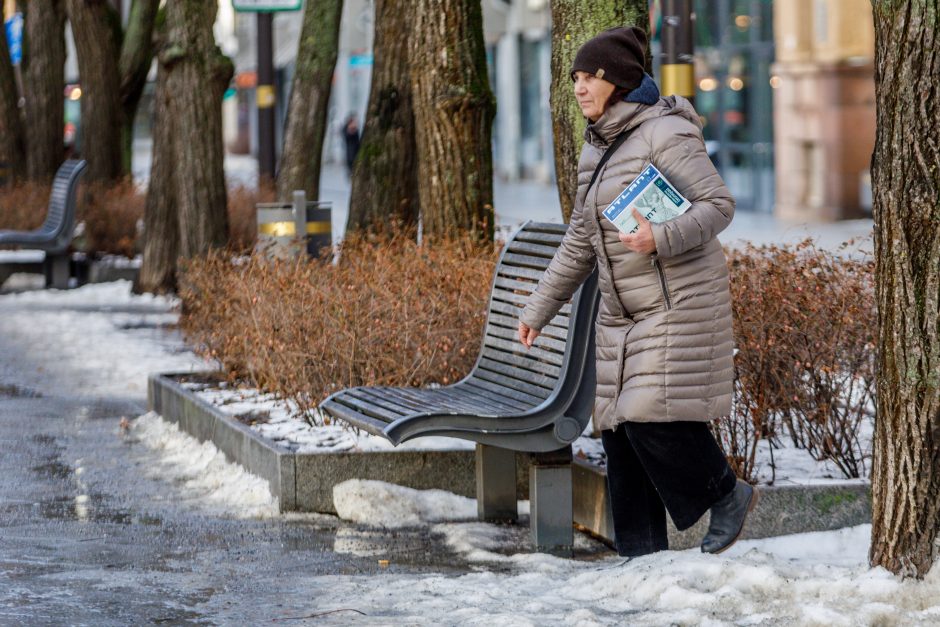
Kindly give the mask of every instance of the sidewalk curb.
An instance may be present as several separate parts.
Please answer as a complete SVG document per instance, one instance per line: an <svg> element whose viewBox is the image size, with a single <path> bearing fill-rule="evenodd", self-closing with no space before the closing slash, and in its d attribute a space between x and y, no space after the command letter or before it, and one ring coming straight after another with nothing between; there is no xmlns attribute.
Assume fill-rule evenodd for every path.
<svg viewBox="0 0 940 627"><path fill-rule="evenodd" d="M278 498L280 511L309 511L336 514L332 496L332 486L349 479L374 479L418 489L442 489L469 497L475 497L475 459L473 450L296 453L263 438L248 427L183 387L179 381L186 378L205 378L213 373L151 373L148 383L148 407L198 440L213 442L229 459L266 480L272 495ZM798 486L760 486L761 497L742 534L743 540L854 526L871 521L870 485L866 483L845 482L828 485ZM572 468L574 522L583 530L608 542L612 541L613 531L605 470L575 458ZM679 533L669 522L670 547L678 550L697 546L707 529L708 517L704 516L695 526ZM517 490L521 498L527 498L528 468L522 453L517 459Z"/></svg>

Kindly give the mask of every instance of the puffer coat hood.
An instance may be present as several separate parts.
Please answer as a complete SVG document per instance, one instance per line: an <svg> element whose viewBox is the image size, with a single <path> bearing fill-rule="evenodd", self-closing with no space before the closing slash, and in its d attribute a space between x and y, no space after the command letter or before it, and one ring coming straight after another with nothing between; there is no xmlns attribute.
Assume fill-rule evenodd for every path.
<svg viewBox="0 0 940 627"><path fill-rule="evenodd" d="M632 102L615 102L595 123L588 125L578 167L578 191L568 232L520 317L523 323L540 330L555 315L597 264L601 299L596 325L597 382L594 417L596 427L609 430L622 422L705 421L730 414L733 376L731 304L727 263L717 236L731 221L735 202L706 154L699 119L690 103L681 97L667 97L651 105ZM602 216L603 209L652 162L692 204L686 213L666 223L651 225L657 251L653 256L633 253L619 241L617 229ZM605 165L592 189L587 188L594 171L608 146L623 132L631 133Z"/></svg>

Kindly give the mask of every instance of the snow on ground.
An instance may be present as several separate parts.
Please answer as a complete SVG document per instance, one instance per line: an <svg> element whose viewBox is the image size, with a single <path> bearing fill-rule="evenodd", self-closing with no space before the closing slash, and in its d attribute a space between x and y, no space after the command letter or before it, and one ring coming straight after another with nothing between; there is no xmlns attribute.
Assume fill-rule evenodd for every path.
<svg viewBox="0 0 940 627"><path fill-rule="evenodd" d="M249 473L240 465L229 462L224 454L211 442L200 442L178 429L177 425L163 420L157 413L149 412L130 422L129 435L138 440L155 453L155 465L141 467L151 478L158 478L178 486L178 502L197 508L204 508L215 513L245 518L269 518L279 515L278 500L271 495L267 481Z"/></svg>
<svg viewBox="0 0 940 627"><path fill-rule="evenodd" d="M396 447L384 439L364 432L356 433L339 424L311 426L301 418L294 404L273 394L246 387L230 387L224 382L217 385L202 383L183 383L186 387L227 414L241 418L256 432L288 449L301 453L353 451L410 450L466 450L475 447L472 441L446 437L426 437L408 441ZM756 460L759 482L763 484L786 485L820 485L847 482L865 482L868 469L861 479L847 480L832 462L815 460L806 450L794 447L788 436L780 437L779 446L771 453L769 441L763 440L759 443ZM592 438L590 427L572 446L576 455L593 463L603 465L605 458L600 438ZM860 434L863 450L871 451L872 425L867 424Z"/></svg>
<svg viewBox="0 0 940 627"><path fill-rule="evenodd" d="M628 561L612 556L592 562L517 551L518 535L506 533L506 527L475 522L431 525L453 551L469 561L481 563L478 572L456 578L439 575L382 577L381 594L375 594L375 578L345 577L314 578L304 583L316 591L318 611L350 607L365 613L365 618L343 616L344 622L368 622L393 618L399 624L538 625L604 625L613 624L658 625L930 625L940 623L940 567L934 568L924 581L901 580L882 569L871 569L866 565L871 526L740 542L722 556L704 555L696 550L664 552ZM356 485L340 488L346 510L369 510L369 524L393 526L403 519L401 511L421 510L423 520L435 518L431 504L451 512L451 502L440 494L376 485L362 491ZM510 565L510 572L491 572L486 562ZM357 505L355 498L369 501Z"/></svg>
<svg viewBox="0 0 940 627"><path fill-rule="evenodd" d="M38 369L55 380L72 382L81 395L111 395L142 398L146 394L148 373L160 371L189 371L208 368L208 364L187 350L173 328L178 319L178 302L171 298L132 294L130 281L118 281L110 283L93 284L70 290L38 290L0 295L0 331L8 344L28 361L20 367Z"/></svg>
<svg viewBox="0 0 940 627"><path fill-rule="evenodd" d="M299 453L404 450L468 450L475 446L473 442L456 438L432 436L409 441L395 447L388 440L363 432L356 433L342 424L335 423L312 426L298 416L296 405L273 394L250 388L233 388L222 382L216 387L205 384L187 382L182 385L229 415L238 417L260 435L286 448Z"/></svg>
<svg viewBox="0 0 940 627"><path fill-rule="evenodd" d="M375 576L297 577L321 611L354 607L367 615L339 614L323 617L319 622L348 623L532 625L679 624L921 625L940 624L940 568L935 568L924 581L900 580L884 570L866 567L870 526L827 532L740 542L723 556L708 556L694 551L666 552L626 562L614 556L591 560L570 559L528 552L516 528L475 522L452 522L473 517L474 500L439 492L429 493L369 482L353 482L339 490L345 515L376 527L414 525L440 537L457 558L476 565L476 572L456 577L439 574L399 575L390 570L378 583ZM206 367L183 348L177 336L163 327L176 321L173 301L131 295L129 283L118 282L63 292L50 291L0 295L0 331L30 362L98 394L142 394L148 372ZM145 471L177 486L182 503L226 515L267 518L283 516L263 481L230 462L210 443L201 444L152 413L132 421L128 435L144 444L153 456ZM336 550L382 557L382 544L365 545L356 527L347 527L336 537Z"/></svg>

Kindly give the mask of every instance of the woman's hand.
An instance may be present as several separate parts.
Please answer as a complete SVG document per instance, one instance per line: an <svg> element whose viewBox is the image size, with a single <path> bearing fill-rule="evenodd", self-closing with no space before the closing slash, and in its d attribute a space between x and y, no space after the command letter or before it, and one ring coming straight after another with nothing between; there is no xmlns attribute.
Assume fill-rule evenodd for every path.
<svg viewBox="0 0 940 627"><path fill-rule="evenodd" d="M644 217L634 208L633 214L639 225L637 232L632 234L625 234L621 232L618 235L621 242L631 251L641 254L651 254L656 252L656 246L649 221Z"/></svg>
<svg viewBox="0 0 940 627"><path fill-rule="evenodd" d="M531 348L535 340L539 335L541 331L533 329L524 323L520 321L518 331L519 341L528 348Z"/></svg>

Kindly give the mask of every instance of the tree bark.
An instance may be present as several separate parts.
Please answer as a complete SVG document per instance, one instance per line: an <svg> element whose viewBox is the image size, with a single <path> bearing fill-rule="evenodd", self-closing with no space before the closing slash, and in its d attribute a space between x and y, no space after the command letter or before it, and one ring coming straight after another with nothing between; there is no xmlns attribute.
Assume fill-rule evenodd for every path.
<svg viewBox="0 0 940 627"><path fill-rule="evenodd" d="M25 152L22 120L18 104L19 94L14 72L10 57L5 28L0 28L0 163L4 164L9 168L8 173L11 178L19 180L25 172Z"/></svg>
<svg viewBox="0 0 940 627"><path fill-rule="evenodd" d="M223 163L224 154L222 136L221 99L234 71L231 61L221 53L215 42L213 29L217 8L217 3L201 0L179 0L166 4L167 44L159 59L167 73L165 86L170 102L168 110L173 117L176 138L173 167L185 176L176 177L175 196L180 229L179 252L184 257L192 257L227 244L228 230L227 201Z"/></svg>
<svg viewBox="0 0 940 627"><path fill-rule="evenodd" d="M876 289L879 313L879 375L872 479L873 517L870 562L906 576L923 576L936 561L940 528L940 260L940 29L938 0L899 3L883 0L874 2L877 135L872 164L875 227Z"/></svg>
<svg viewBox="0 0 940 627"><path fill-rule="evenodd" d="M141 271L135 291L158 293L175 292L177 285L176 266L179 253L179 238L180 230L176 204L177 187L175 162L177 133L166 85L167 70L159 65L154 105L155 115L153 130L152 162L144 216L144 234L145 238Z"/></svg>
<svg viewBox="0 0 940 627"><path fill-rule="evenodd" d="M308 0L306 5L284 135L284 145L277 177L277 192L280 200L289 201L294 190L304 190L310 200L318 200L322 150L334 69L338 53L339 27L343 4L342 0Z"/></svg>
<svg viewBox="0 0 940 627"><path fill-rule="evenodd" d="M583 142L583 137L586 121L574 97L570 73L570 69L578 49L587 41L602 31L615 26L638 26L649 32L648 0L641 0L551 0L552 24L552 39L550 105L552 120L556 177L563 219L566 223L570 219L577 190L577 164ZM647 72L651 71L649 52L647 58Z"/></svg>
<svg viewBox="0 0 940 627"><path fill-rule="evenodd" d="M89 182L114 180L122 177L125 172L122 150L123 116L119 89L120 81L118 62L122 35L119 16L110 3L100 0L67 0L68 12L76 47L82 90L81 108L82 114L81 137L82 146L81 153L88 163L86 178Z"/></svg>
<svg viewBox="0 0 940 627"><path fill-rule="evenodd" d="M408 41L412 26L411 4L385 0L375 0L375 22L374 61L368 107L359 150L352 173L349 216L346 230L366 230L398 223L406 226L418 224L417 158L415 140L415 126L408 63Z"/></svg>
<svg viewBox="0 0 940 627"><path fill-rule="evenodd" d="M419 191L423 233L432 238L468 233L480 239L492 238L494 226L492 179L491 128L495 110L495 102L489 86L483 37L481 4L475 0L415 0L414 5L413 33L410 39L409 65L414 105L418 155Z"/></svg>
<svg viewBox="0 0 940 627"><path fill-rule="evenodd" d="M153 44L153 33L160 0L134 0L123 39L118 65L120 80L120 96L122 108L122 167L125 172L131 172L132 141L134 121L152 62L154 53Z"/></svg>
<svg viewBox="0 0 940 627"><path fill-rule="evenodd" d="M64 30L66 18L64 0L34 0L26 6L23 62L26 122L25 130L27 157L27 175L31 180L51 180L64 158L63 134L64 130L64 100L63 93L65 85L64 68L66 53Z"/></svg>

